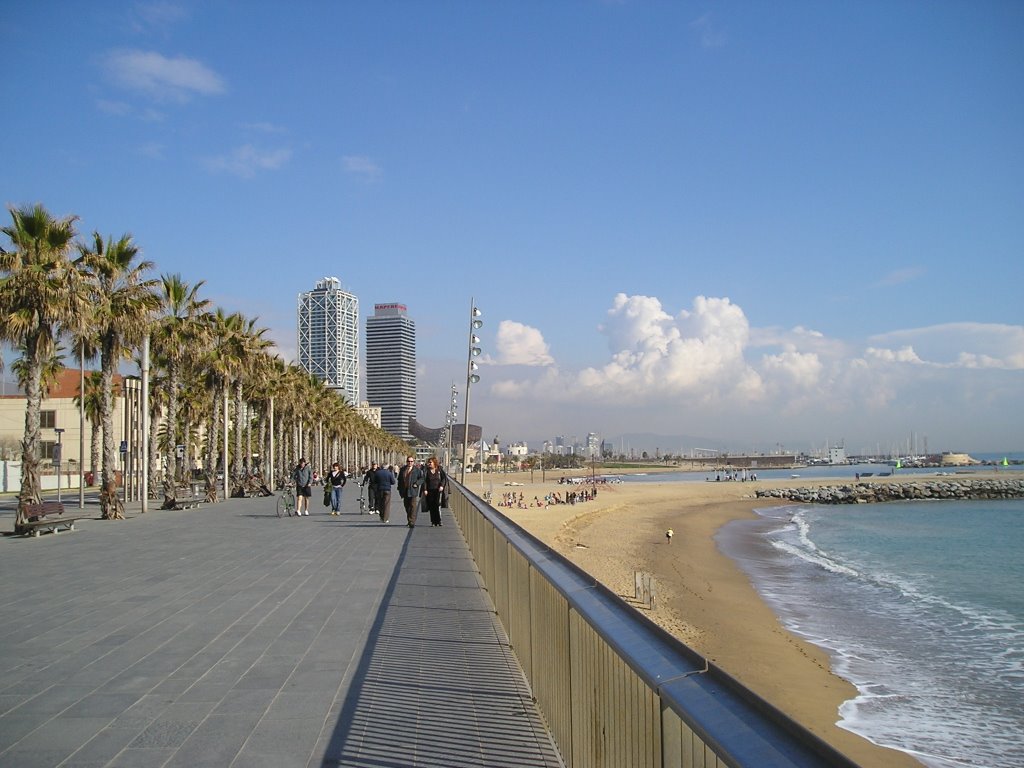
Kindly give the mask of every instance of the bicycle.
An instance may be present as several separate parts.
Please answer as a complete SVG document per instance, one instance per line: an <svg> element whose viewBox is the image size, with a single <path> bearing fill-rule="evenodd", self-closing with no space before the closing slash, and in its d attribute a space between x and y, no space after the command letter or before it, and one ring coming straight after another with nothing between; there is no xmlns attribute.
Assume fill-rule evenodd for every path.
<svg viewBox="0 0 1024 768"><path fill-rule="evenodd" d="M284 487L278 496L276 511L279 518L285 516L281 513L286 513L290 518L296 511L296 502L294 486L290 484Z"/></svg>

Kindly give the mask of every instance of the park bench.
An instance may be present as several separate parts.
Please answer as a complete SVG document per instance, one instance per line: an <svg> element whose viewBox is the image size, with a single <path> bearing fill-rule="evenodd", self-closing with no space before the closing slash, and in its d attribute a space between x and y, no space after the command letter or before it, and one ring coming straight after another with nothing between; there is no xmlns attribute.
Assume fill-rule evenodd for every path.
<svg viewBox="0 0 1024 768"><path fill-rule="evenodd" d="M198 493L195 485L175 486L173 501L165 490L165 500L160 509L175 509L179 510L197 508L207 500Z"/></svg>
<svg viewBox="0 0 1024 768"><path fill-rule="evenodd" d="M48 530L57 534L61 529L74 530L74 524L76 520L88 518L89 515L64 516L64 503L53 501L42 501L38 503L29 502L25 505L26 521L21 527L24 533L30 533L38 538L43 530Z"/></svg>

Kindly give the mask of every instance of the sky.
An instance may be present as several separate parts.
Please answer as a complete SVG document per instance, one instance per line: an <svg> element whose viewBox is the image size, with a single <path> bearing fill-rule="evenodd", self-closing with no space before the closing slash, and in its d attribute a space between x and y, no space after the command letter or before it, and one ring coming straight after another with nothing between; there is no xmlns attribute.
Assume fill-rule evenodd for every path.
<svg viewBox="0 0 1024 768"><path fill-rule="evenodd" d="M178 273L217 306L257 318L286 360L295 359L297 295L332 275L359 298L363 320L377 303L404 303L417 328L418 419L441 427L455 385L464 418L470 309L481 309L479 382L470 389L469 420L505 443L597 434L618 446L678 452L697 446L732 450L817 450L841 444L851 453L899 450L1021 451L1024 445L1024 3L1004 1L714 2L623 0L391 2L105 2L4 0L0 2L1 200L6 207L42 203L55 215L78 215L81 233L131 234L160 274Z"/></svg>

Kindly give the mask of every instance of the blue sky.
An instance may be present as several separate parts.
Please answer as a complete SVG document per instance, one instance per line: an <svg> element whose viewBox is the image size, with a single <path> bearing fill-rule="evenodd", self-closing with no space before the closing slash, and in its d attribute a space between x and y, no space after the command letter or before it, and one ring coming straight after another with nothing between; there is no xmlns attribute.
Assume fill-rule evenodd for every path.
<svg viewBox="0 0 1024 768"><path fill-rule="evenodd" d="M160 271L207 282L202 294L227 310L258 316L287 359L295 355L295 297L324 276L336 276L359 297L364 318L380 302L403 302L418 325L420 422L442 424L452 382L464 390L470 299L484 311L482 380L472 391L470 420L504 441L645 432L706 438L732 450L821 447L843 441L851 452L904 446L913 433L932 450L1012 451L1024 449L1024 4L1013 2L208 2L6 2L0 18L4 149L0 195L5 206L42 202L56 215L77 214L82 232L131 233Z"/></svg>

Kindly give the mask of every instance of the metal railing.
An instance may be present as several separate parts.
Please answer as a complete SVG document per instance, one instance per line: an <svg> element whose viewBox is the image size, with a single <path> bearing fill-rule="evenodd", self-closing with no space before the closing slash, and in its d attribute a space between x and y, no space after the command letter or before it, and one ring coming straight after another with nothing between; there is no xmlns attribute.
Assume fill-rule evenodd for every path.
<svg viewBox="0 0 1024 768"><path fill-rule="evenodd" d="M573 768L647 766L654 768L769 768L786 766L853 767L857 765L645 617L594 579L459 484L452 482L450 505L490 593L497 612L567 767Z"/></svg>

